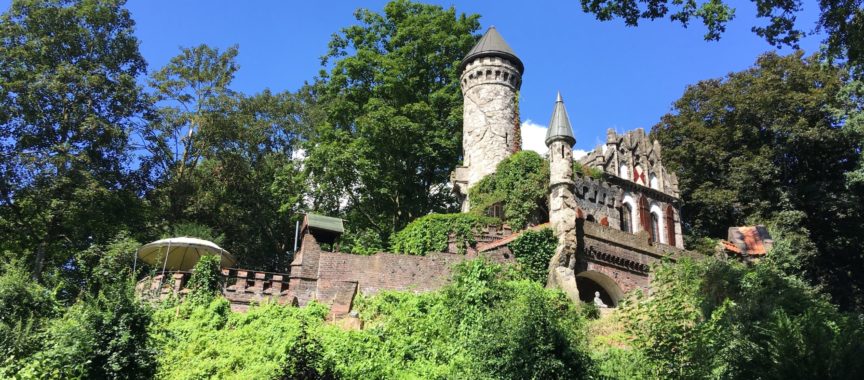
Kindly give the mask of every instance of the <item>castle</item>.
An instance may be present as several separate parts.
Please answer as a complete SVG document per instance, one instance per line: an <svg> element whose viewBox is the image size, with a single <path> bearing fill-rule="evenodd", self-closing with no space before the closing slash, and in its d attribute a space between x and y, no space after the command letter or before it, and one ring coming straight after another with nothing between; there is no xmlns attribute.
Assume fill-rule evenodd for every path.
<svg viewBox="0 0 864 380"><path fill-rule="evenodd" d="M650 291L651 266L661 260L674 260L694 254L684 249L680 216L680 202L677 177L663 165L660 145L639 129L619 135L614 130L608 130L605 143L577 161L582 166L604 174L593 177L574 170L573 147L576 141L563 99L560 94L556 98L546 137L550 175L548 223L533 228L551 227L559 242L550 264L548 285L560 288L573 300L615 307L626 293L636 290ZM476 232L476 244L463 253L452 238L445 252L414 256L381 252L369 257L325 250L322 246L331 246L343 231L342 220L311 214L306 216L300 231L300 246L287 274L225 269L223 273L227 280L223 293L236 309L243 310L249 303L270 299L301 305L316 300L330 305L333 315L343 315L352 310L353 300L358 293L373 294L382 290L433 290L447 283L452 263L478 256L501 262L514 260L507 245L521 234L503 225ZM463 212L469 211L468 190L487 175L494 173L499 163L520 149L517 98L525 66L493 26L482 37L461 62L460 84L464 99L463 143L464 161L450 176ZM765 253L759 229L732 229L723 250L731 255L754 257ZM161 288L166 279L157 276L139 283L139 289L156 289L160 297L172 292L183 292L189 274L175 274L168 289Z"/></svg>

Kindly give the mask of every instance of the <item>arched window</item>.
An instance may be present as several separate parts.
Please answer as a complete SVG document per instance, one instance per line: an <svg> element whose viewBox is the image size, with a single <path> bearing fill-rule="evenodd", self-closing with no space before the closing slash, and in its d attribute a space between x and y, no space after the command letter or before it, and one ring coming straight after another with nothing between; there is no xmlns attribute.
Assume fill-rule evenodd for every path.
<svg viewBox="0 0 864 380"><path fill-rule="evenodd" d="M658 189L659 191L659 181L657 177L654 173L651 173L649 176L649 186L654 189Z"/></svg>
<svg viewBox="0 0 864 380"><path fill-rule="evenodd" d="M667 234L667 244L672 246L676 246L676 238L674 217L675 213L674 209L671 205L667 205L665 214L666 220L665 226Z"/></svg>
<svg viewBox="0 0 864 380"><path fill-rule="evenodd" d="M593 215L589 214L586 218L586 221L591 222L595 222L595 219Z"/></svg>
<svg viewBox="0 0 864 380"><path fill-rule="evenodd" d="M630 179L630 175L628 166L626 164L622 163L619 168L619 176L623 179L628 180Z"/></svg>
<svg viewBox="0 0 864 380"><path fill-rule="evenodd" d="M650 225L651 237L651 242L657 243L661 242L660 237L660 228L659 226L660 222L658 214L653 212L650 214L650 218L651 227Z"/></svg>
<svg viewBox="0 0 864 380"><path fill-rule="evenodd" d="M621 229L626 232L631 233L633 232L632 227L632 210L629 204L623 203L621 211Z"/></svg>

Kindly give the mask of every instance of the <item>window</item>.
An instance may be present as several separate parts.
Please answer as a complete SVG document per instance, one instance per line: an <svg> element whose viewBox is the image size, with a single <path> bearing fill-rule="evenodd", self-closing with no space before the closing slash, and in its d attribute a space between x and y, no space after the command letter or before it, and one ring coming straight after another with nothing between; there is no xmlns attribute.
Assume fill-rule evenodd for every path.
<svg viewBox="0 0 864 380"><path fill-rule="evenodd" d="M651 213L651 238L652 242L659 243L660 241L659 218L657 213Z"/></svg>
<svg viewBox="0 0 864 380"><path fill-rule="evenodd" d="M622 205L621 216L621 230L627 232L632 233L632 210L630 206L626 203Z"/></svg>
<svg viewBox="0 0 864 380"><path fill-rule="evenodd" d="M627 165L622 163L619 168L619 177L623 179L628 180L630 179L629 169Z"/></svg>
<svg viewBox="0 0 864 380"><path fill-rule="evenodd" d="M675 213L674 209L671 205L667 205L666 210L666 221L665 225L667 232L667 244L674 246L676 246L676 241L675 224L674 219Z"/></svg>

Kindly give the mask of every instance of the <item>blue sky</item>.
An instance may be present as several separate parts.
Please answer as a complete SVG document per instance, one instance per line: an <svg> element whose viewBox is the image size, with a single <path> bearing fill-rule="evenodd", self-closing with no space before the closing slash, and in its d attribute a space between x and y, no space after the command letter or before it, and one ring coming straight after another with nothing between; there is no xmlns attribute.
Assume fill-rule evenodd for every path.
<svg viewBox="0 0 864 380"><path fill-rule="evenodd" d="M527 148L542 146L542 126L548 123L557 90L562 92L577 138L576 149L591 149L603 139L607 128L623 131L641 127L648 129L657 122L688 85L703 79L719 77L751 66L758 55L773 48L749 30L753 26L765 23L755 18L755 7L751 1L728 0L737 7L736 16L719 42L703 41L704 26L693 23L687 30L665 19L644 23L637 28L627 28L621 21L601 22L582 12L578 1L431 1L446 7L453 6L460 12L481 14L482 29L494 24L526 66L520 102ZM152 72L162 66L183 47L204 43L222 48L238 43L240 69L234 83L235 90L251 94L269 87L272 91L295 90L318 73L330 36L341 28L354 23L353 12L358 7L381 11L386 1L225 1L219 0L199 1L131 0L127 5L137 23L136 33L141 42L140 48ZM810 31L818 16L818 6L814 0L804 0L804 13L799 15L799 25ZM821 37L813 36L803 40L802 47L808 54L818 49ZM9 0L0 0L3 10L8 8ZM787 54L792 51L786 47L780 53Z"/></svg>

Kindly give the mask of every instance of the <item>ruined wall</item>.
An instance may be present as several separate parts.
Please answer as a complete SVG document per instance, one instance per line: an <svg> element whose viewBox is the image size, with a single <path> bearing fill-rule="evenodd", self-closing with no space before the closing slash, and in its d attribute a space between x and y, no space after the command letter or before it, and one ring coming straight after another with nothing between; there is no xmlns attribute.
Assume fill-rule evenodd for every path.
<svg viewBox="0 0 864 380"><path fill-rule="evenodd" d="M621 200L623 196L623 192L621 188L604 181L595 179L580 173L576 173L574 177L575 186L574 186L577 203L583 215L586 219L593 218L595 222L617 229L621 229L620 214Z"/></svg>

